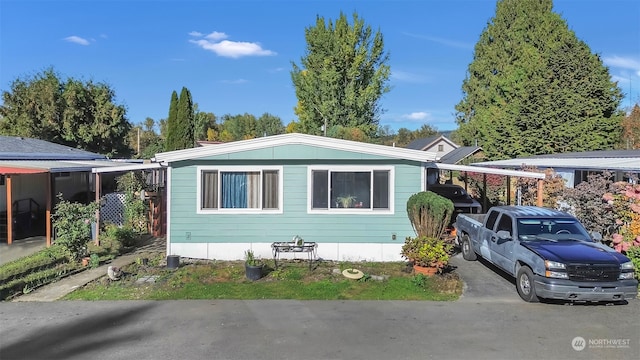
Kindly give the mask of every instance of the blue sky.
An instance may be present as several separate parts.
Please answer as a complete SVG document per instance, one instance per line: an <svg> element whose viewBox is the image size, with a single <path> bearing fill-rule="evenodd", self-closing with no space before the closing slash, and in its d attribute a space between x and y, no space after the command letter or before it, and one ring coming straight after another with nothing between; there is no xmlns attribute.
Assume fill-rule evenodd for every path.
<svg viewBox="0 0 640 360"><path fill-rule="evenodd" d="M462 98L461 85L473 56L473 48L483 30L495 13L496 0L447 0L289 1L281 0L259 1L240 0L232 1L58 1L0 0L0 90L7 91L14 79L35 74L51 66L63 76L108 83L116 93L116 102L126 106L128 119L136 125L149 117L158 120L167 116L171 92L187 86L200 110L221 116L249 113L258 117L264 113L279 116L285 125L296 119L293 109L296 99L290 76L293 61L298 65L306 49L305 28L314 25L317 15L334 21L343 12L350 18L354 11L371 27L382 32L391 67L390 91L380 100L384 113L379 122L395 130L404 127L414 131L425 123L441 131L456 129L454 107ZM625 94L624 109L640 101L640 0L555 0L553 9L566 20L570 29L601 57Z"/></svg>

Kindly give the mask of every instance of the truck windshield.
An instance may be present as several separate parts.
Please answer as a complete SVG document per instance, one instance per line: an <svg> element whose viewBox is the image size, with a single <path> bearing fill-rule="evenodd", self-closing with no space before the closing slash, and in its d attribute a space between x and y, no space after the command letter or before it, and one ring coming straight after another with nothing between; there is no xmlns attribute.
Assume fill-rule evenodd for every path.
<svg viewBox="0 0 640 360"><path fill-rule="evenodd" d="M577 220L560 218L548 218L544 219L526 218L517 219L517 229L520 240L535 240L539 238L554 240L582 240L591 241L591 238L583 226Z"/></svg>

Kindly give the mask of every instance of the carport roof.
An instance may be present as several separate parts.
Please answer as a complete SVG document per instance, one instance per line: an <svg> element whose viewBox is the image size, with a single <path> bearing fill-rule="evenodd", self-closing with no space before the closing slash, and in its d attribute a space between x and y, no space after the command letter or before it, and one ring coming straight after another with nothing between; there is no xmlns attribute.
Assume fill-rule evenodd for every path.
<svg viewBox="0 0 640 360"><path fill-rule="evenodd" d="M95 160L73 161L69 160L65 161L25 160L0 160L0 174L18 174L41 173L48 172L52 173L71 172L81 172L85 171L90 172L93 168L106 167L110 167L122 165L122 162L118 162L107 160Z"/></svg>

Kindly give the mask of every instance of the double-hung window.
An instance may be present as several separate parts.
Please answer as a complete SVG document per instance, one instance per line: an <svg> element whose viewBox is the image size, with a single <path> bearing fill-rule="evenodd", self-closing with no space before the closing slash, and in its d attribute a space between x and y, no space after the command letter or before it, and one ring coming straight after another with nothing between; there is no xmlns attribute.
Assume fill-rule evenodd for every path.
<svg viewBox="0 0 640 360"><path fill-rule="evenodd" d="M198 190L198 213L261 212L269 212L282 213L282 167L199 167Z"/></svg>
<svg viewBox="0 0 640 360"><path fill-rule="evenodd" d="M315 166L309 168L309 202L310 212L353 212L360 213L365 212L388 213L393 212L393 167L377 167L345 166L325 167Z"/></svg>

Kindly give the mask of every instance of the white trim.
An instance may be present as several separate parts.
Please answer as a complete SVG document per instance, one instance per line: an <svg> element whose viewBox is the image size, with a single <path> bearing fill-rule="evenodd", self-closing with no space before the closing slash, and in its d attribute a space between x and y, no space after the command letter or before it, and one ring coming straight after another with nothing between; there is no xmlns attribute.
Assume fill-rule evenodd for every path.
<svg viewBox="0 0 640 360"><path fill-rule="evenodd" d="M493 174L509 176L543 179L547 176L544 173L530 172L511 170L502 169L486 167L474 166L459 165L438 163L429 163L425 167L436 168L446 170L452 170L472 172Z"/></svg>
<svg viewBox="0 0 640 360"><path fill-rule="evenodd" d="M166 255L174 255L170 252L171 248L171 200L172 190L171 192L172 186L171 187L172 179L172 168L168 166L167 170L166 187L166 200L165 204L166 208L166 217L164 220L166 223Z"/></svg>
<svg viewBox="0 0 640 360"><path fill-rule="evenodd" d="M355 166L343 165L312 165L307 167L307 214L316 214L333 215L337 214L346 215L393 215L395 212L395 167L382 165L380 166L371 165L373 166L359 165ZM380 170L389 171L389 209L375 209L371 208L361 209L352 208L348 209L334 208L328 207L328 209L312 209L313 190L312 183L312 170L326 170L330 172L334 171L341 172L371 172ZM371 191L373 191L373 182L372 187Z"/></svg>
<svg viewBox="0 0 640 360"><path fill-rule="evenodd" d="M196 214L214 214L218 215L239 214L283 214L283 202L284 198L283 193L284 173L283 166L224 166L206 165L206 166L196 166L197 177L196 200ZM225 172L261 172L267 170L278 170L278 209L268 209L254 208L240 209L236 208L232 209L223 208L213 209L201 209L202 186L201 187L202 171L218 170L218 174ZM222 181L218 180L218 195L221 199L219 189ZM260 185L262 185L262 176L260 176ZM260 188L260 195L262 195L262 186Z"/></svg>
<svg viewBox="0 0 640 360"><path fill-rule="evenodd" d="M155 161L168 163L178 161L187 160L266 148L285 145L293 145L297 144L373 155L394 158L425 162L436 160L436 153L417 150L340 139L296 133L290 133L219 144L212 146L199 147L156 154Z"/></svg>
<svg viewBox="0 0 640 360"><path fill-rule="evenodd" d="M156 169L163 167L160 163L144 163L142 164L133 164L121 165L106 167L96 168L92 168L92 172L95 173L118 172L131 171L137 170Z"/></svg>
<svg viewBox="0 0 640 360"><path fill-rule="evenodd" d="M347 243L325 242L318 243L317 254L317 260L347 261L352 262L364 261L391 262L402 261L401 250L404 241L397 241L392 243ZM188 258L216 260L242 260L244 256L244 251L250 249L254 251L256 257L265 260L271 264L273 260L273 256L270 243L253 243L249 242L239 243L201 243L173 243L167 253ZM306 262L308 254L304 253L288 253L280 259L299 259Z"/></svg>

